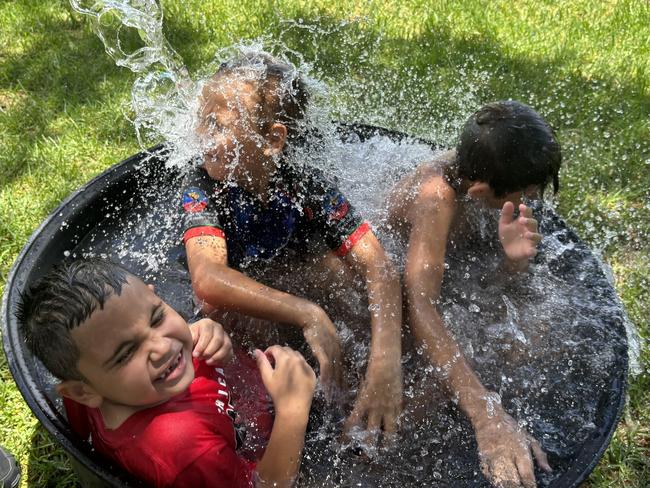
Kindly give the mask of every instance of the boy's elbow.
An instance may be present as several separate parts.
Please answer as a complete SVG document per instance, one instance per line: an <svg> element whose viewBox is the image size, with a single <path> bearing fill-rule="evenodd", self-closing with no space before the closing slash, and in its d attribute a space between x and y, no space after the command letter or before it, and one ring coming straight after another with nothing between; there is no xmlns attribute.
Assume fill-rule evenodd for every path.
<svg viewBox="0 0 650 488"><path fill-rule="evenodd" d="M208 302L209 290L210 290L209 281L205 275L205 273L199 272L192 276L192 288L195 295L199 300Z"/></svg>
<svg viewBox="0 0 650 488"><path fill-rule="evenodd" d="M204 267L200 267L193 272L191 277L192 283L192 288L194 293L199 300L212 304L216 304L222 302L224 295L224 283L217 277L221 270Z"/></svg>

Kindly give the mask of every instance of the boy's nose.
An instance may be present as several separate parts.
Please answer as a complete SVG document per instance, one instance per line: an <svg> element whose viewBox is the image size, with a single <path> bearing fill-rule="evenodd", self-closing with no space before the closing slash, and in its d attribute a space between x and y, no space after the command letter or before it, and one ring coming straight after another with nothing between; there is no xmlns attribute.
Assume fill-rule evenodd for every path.
<svg viewBox="0 0 650 488"><path fill-rule="evenodd" d="M149 355L150 359L154 364L155 366L159 366L170 359L172 353L171 340L165 336L155 335L150 338L150 350Z"/></svg>
<svg viewBox="0 0 650 488"><path fill-rule="evenodd" d="M211 137L204 149L204 154L208 157L213 159L217 159L222 156L226 149L226 139L222 136Z"/></svg>

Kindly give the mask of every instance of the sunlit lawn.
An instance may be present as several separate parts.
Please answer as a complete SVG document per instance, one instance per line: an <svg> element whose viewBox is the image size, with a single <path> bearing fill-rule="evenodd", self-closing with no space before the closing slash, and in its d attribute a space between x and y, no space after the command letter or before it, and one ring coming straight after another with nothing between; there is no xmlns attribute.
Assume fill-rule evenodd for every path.
<svg viewBox="0 0 650 488"><path fill-rule="evenodd" d="M436 1L365 2L337 0L256 2L252 1L164 0L166 35L193 73L204 73L216 50L241 39L263 38L266 46L281 44L301 54L317 76L329 82L339 118L378 124L452 144L460 122L483 102L513 97L535 106L557 130L565 156L558 210L612 269L618 291L641 337L648 337L650 309L650 95L650 7L647 1ZM82 15L72 14L66 1L0 1L0 292L12 263L33 230L65 196L108 166L140 150L128 118L132 72L116 67ZM647 372L650 350L644 346L639 360L643 373L631 379L627 409L610 447L588 482L593 487L641 487L650 486L650 381ZM26 481L32 486L63 486L75 483L64 455L36 422L20 396L2 356L0 364L0 441L19 457Z"/></svg>

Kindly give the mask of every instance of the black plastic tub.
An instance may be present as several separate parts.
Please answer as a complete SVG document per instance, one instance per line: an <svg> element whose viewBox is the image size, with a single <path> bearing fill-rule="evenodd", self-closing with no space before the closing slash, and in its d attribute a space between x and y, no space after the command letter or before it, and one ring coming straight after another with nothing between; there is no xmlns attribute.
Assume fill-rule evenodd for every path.
<svg viewBox="0 0 650 488"><path fill-rule="evenodd" d="M17 259L8 278L2 304L3 342L9 368L25 400L40 422L69 455L83 486L104 486L117 487L142 486L139 482L90 449L88 445L71 432L61 411L61 404L52 389L53 380L26 348L14 316L20 293L62 259L83 253L112 254L141 275L157 283L157 291L174 307L187 315L192 315L191 289L184 267L183 249L174 231L174 221L165 226L145 225L144 220L169 219L179 195L179 174L165 167L166 153L161 146L147 152L138 154L115 165L69 196L34 232ZM570 251L550 261L548 268L572 281L578 272L589 274L585 291L607 305L606 328L619 342L612 347L613 356L606 378L599 378L599 390L593 392L596 404L590 435L575 441L569 457L557 462L561 467L544 485L555 488L576 487L589 475L607 447L624 407L627 370L627 352L624 310L599 263L575 234L551 211L546 210L542 230L557 235L563 243L570 243ZM384 129L358 125L341 125L341 140L364 140L374 137L387 137L395 142L405 138L403 134ZM141 262L139 249L159 246L161 252L157 259ZM464 481L440 480L440 486L486 486L485 480ZM408 476L398 485L412 486ZM392 478L383 485L394 486ZM374 486L369 480L364 486ZM322 466L324 473L329 466Z"/></svg>

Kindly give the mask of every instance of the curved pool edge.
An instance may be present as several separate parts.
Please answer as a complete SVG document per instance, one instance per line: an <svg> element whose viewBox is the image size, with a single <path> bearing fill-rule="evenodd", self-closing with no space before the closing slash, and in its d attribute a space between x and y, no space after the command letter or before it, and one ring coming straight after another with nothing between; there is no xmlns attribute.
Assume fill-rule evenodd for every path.
<svg viewBox="0 0 650 488"><path fill-rule="evenodd" d="M65 435L69 430L45 394L36 384L31 374L25 373L31 370L24 355L17 355L12 352L22 348L21 337L9 327L10 311L18 301L20 294L24 289L25 277L18 274L31 270L37 265L38 257L32 251L41 244L43 230L52 226L60 227L64 223L63 211L70 203L78 200L80 195L91 194L94 187L102 183L109 175L118 174L112 178L122 177L134 167L153 155L167 149L163 143L136 154L109 167L78 188L61 201L47 216L31 234L16 258L7 277L0 307L0 327L2 331L3 352L9 369L21 395L33 414L68 455L74 458L83 469L90 470L93 476L108 482L113 486L136 486L140 484L125 477L120 472L117 476L103 469L98 469L97 463L89 458L87 445L74 435ZM81 478L86 478L82 472Z"/></svg>

